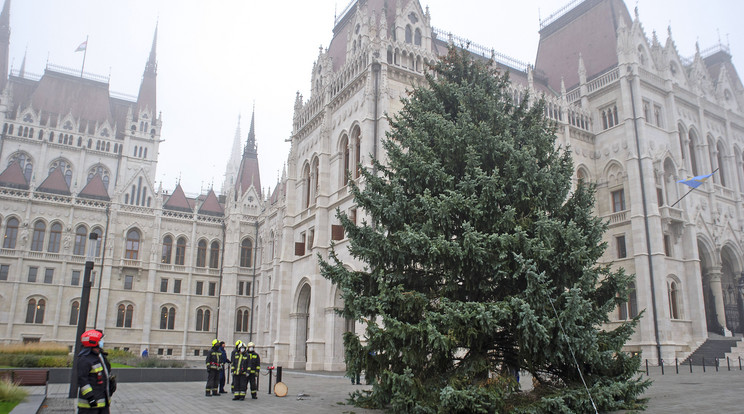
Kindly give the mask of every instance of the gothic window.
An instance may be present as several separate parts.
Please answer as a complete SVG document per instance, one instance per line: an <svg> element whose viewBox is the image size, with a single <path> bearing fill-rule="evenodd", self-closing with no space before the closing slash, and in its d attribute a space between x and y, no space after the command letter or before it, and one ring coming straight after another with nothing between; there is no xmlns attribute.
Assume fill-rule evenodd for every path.
<svg viewBox="0 0 744 414"><path fill-rule="evenodd" d="M101 251L102 239L103 233L101 228L97 227L90 232L92 233L96 233L97 235L96 248L96 252L95 256L97 257L101 257Z"/></svg>
<svg viewBox="0 0 744 414"><path fill-rule="evenodd" d="M82 137L80 136L78 137L77 146L80 147L82 146Z"/></svg>
<svg viewBox="0 0 744 414"><path fill-rule="evenodd" d="M72 124L68 119L63 126L63 129L66 130L72 130L73 128Z"/></svg>
<svg viewBox="0 0 744 414"><path fill-rule="evenodd" d="M27 310L25 323L43 324L46 303L44 299L40 299L30 298L27 305Z"/></svg>
<svg viewBox="0 0 744 414"><path fill-rule="evenodd" d="M197 250L196 267L200 267L201 268L206 267L206 258L207 242L204 240L200 240L197 246Z"/></svg>
<svg viewBox="0 0 744 414"><path fill-rule="evenodd" d="M62 230L62 225L59 223L54 223L50 229L50 236L47 249L49 253L58 253L60 249L61 236Z"/></svg>
<svg viewBox="0 0 744 414"><path fill-rule="evenodd" d="M627 252L625 236L624 235L620 235L615 237L615 241L616 247L617 258L626 258L627 256Z"/></svg>
<svg viewBox="0 0 744 414"><path fill-rule="evenodd" d="M110 179L110 173L107 168L100 164L91 167L88 172L86 184L92 180L96 174L100 175L104 184L105 189L108 191L108 187Z"/></svg>
<svg viewBox="0 0 744 414"><path fill-rule="evenodd" d="M725 162L726 156L725 148L722 141L717 142L717 165L719 169L718 174L721 186L727 187L726 177L727 179Z"/></svg>
<svg viewBox="0 0 744 414"><path fill-rule="evenodd" d="M43 221L39 220L34 224L34 228L32 238L31 247L31 251L42 251L45 236L46 226Z"/></svg>
<svg viewBox="0 0 744 414"><path fill-rule="evenodd" d="M310 188L311 182L310 169L310 165L305 165L303 172L303 190L304 194L303 201L303 208L308 208L310 203Z"/></svg>
<svg viewBox="0 0 744 414"><path fill-rule="evenodd" d="M600 111L600 117L601 115L603 129L608 129L613 127L618 124L618 115L617 106L613 104L613 105L609 106L605 108Z"/></svg>
<svg viewBox="0 0 744 414"><path fill-rule="evenodd" d="M659 127L663 127L663 116L661 106L657 105L654 105L653 110L654 108L654 119L655 125Z"/></svg>
<svg viewBox="0 0 744 414"><path fill-rule="evenodd" d="M253 253L252 243L250 239L246 238L241 242L240 255L240 267L248 268L252 266L252 257Z"/></svg>
<svg viewBox="0 0 744 414"><path fill-rule="evenodd" d="M211 313L209 309L198 309L196 315L196 331L209 331L211 317Z"/></svg>
<svg viewBox="0 0 744 414"><path fill-rule="evenodd" d="M160 329L174 330L175 322L175 318L176 314L175 307L170 306L162 306L160 314Z"/></svg>
<svg viewBox="0 0 744 414"><path fill-rule="evenodd" d="M681 319L680 310L680 296L679 285L676 281L672 280L668 284L668 295L670 318L673 319Z"/></svg>
<svg viewBox="0 0 744 414"><path fill-rule="evenodd" d="M688 145L691 171L693 176L699 175L699 173L696 156L697 136L693 130L690 130L688 134L689 140Z"/></svg>
<svg viewBox="0 0 744 414"><path fill-rule="evenodd" d="M624 193L624 189L620 189L611 192L612 202L612 212L618 212L623 211L626 209Z"/></svg>
<svg viewBox="0 0 744 414"><path fill-rule="evenodd" d="M312 199L313 203L315 205L319 190L319 159L316 157L313 161L312 166L311 181Z"/></svg>
<svg viewBox="0 0 744 414"><path fill-rule="evenodd" d="M184 265L185 261L186 241L184 237L181 237L177 240L175 258L174 263L177 265Z"/></svg>
<svg viewBox="0 0 744 414"><path fill-rule="evenodd" d="M359 126L356 126L352 132L352 141L354 157L354 178L358 178L360 174L361 170L361 165L360 167L361 159L361 134Z"/></svg>
<svg viewBox="0 0 744 414"><path fill-rule="evenodd" d="M421 46L422 42L422 37L421 30L418 28L415 29L414 40L414 44L418 46Z"/></svg>
<svg viewBox="0 0 744 414"><path fill-rule="evenodd" d="M18 218L12 217L7 220L6 225L5 233L3 241L3 249L15 249L16 245L19 223Z"/></svg>
<svg viewBox="0 0 744 414"><path fill-rule="evenodd" d="M717 148L712 135L707 135L708 152L711 172L720 166L718 162L719 158L718 159ZM720 185L720 174L715 174L712 178L715 183Z"/></svg>
<svg viewBox="0 0 744 414"><path fill-rule="evenodd" d="M139 231L135 229L130 229L127 234L125 249L125 259L138 260L138 255L140 244L140 235Z"/></svg>
<svg viewBox="0 0 744 414"><path fill-rule="evenodd" d="M248 309L238 309L236 315L236 332L248 332L249 326L249 318L250 314Z"/></svg>
<svg viewBox="0 0 744 414"><path fill-rule="evenodd" d="M643 100L642 106L644 118L647 123L651 123L651 105L649 101L645 100Z"/></svg>
<svg viewBox="0 0 744 414"><path fill-rule="evenodd" d="M680 124L678 124L678 136L680 148L681 157L684 161L685 157L685 143L684 145L685 134L683 126Z"/></svg>
<svg viewBox="0 0 744 414"><path fill-rule="evenodd" d="M31 123L33 120L32 116L28 113L24 116L23 120L24 122Z"/></svg>
<svg viewBox="0 0 744 414"><path fill-rule="evenodd" d="M638 314L638 310L636 296L635 283L631 282L628 287L628 296L621 299L623 300L618 306L618 320L627 320L636 317Z"/></svg>
<svg viewBox="0 0 744 414"><path fill-rule="evenodd" d="M412 29L410 25L406 25L405 32L405 42L410 44L412 41L413 34L412 33Z"/></svg>
<svg viewBox="0 0 744 414"><path fill-rule="evenodd" d="M210 248L210 254L209 267L214 269L218 268L219 264L219 259L220 247L218 242L216 241L215 241L211 243Z"/></svg>
<svg viewBox="0 0 744 414"><path fill-rule="evenodd" d="M268 254L269 259L273 259L274 257L274 239L275 239L273 230L272 232L271 230L269 237L269 243L268 247L269 247L268 251L269 255Z"/></svg>
<svg viewBox="0 0 744 414"><path fill-rule="evenodd" d="M342 181L343 185L347 185L349 177L350 169L349 145L348 140L348 136L344 134L342 138L340 143L340 147L342 155Z"/></svg>
<svg viewBox="0 0 744 414"><path fill-rule="evenodd" d="M173 240L171 236L165 236L163 240L162 249L161 259L161 263L167 264L171 264L172 249L173 245Z"/></svg>
<svg viewBox="0 0 744 414"><path fill-rule="evenodd" d="M116 327L121 327L130 328L132 327L133 311L133 304L119 304L117 311L117 318Z"/></svg>
<svg viewBox="0 0 744 414"><path fill-rule="evenodd" d="M104 128L101 132L101 136L105 137L109 137L110 136L109 132L107 128Z"/></svg>
<svg viewBox="0 0 744 414"><path fill-rule="evenodd" d="M79 313L79 309L80 305L79 301L74 301L71 303L70 310L69 325L77 325Z"/></svg>

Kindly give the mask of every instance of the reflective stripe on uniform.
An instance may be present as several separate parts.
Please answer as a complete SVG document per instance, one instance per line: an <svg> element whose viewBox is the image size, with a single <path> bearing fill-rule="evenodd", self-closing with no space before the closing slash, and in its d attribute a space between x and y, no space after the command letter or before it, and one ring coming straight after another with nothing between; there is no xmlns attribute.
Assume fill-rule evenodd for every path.
<svg viewBox="0 0 744 414"><path fill-rule="evenodd" d="M91 385L88 384L82 387L81 388L81 393L84 395L92 391L92 389Z"/></svg>
<svg viewBox="0 0 744 414"><path fill-rule="evenodd" d="M90 373L97 373L103 370L103 368L101 364L99 362L98 364L92 365L91 368Z"/></svg>
<svg viewBox="0 0 744 414"><path fill-rule="evenodd" d="M105 407L105 401L99 401L97 400L95 405L90 405L88 401L84 399L78 399L78 407L81 408L100 408Z"/></svg>

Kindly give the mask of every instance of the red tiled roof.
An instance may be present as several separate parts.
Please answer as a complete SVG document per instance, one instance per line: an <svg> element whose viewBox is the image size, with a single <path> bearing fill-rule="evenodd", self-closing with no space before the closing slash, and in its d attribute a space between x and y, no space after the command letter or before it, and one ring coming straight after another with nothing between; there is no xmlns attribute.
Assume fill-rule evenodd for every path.
<svg viewBox="0 0 744 414"><path fill-rule="evenodd" d="M193 210L183 191L183 190L179 182L171 195L165 203L164 203L163 207L167 209L190 212L194 211Z"/></svg>
<svg viewBox="0 0 744 414"><path fill-rule="evenodd" d="M53 170L43 182L37 187L37 191L66 195L71 195L69 187L66 181L63 173L61 168L58 167Z"/></svg>
<svg viewBox="0 0 744 414"><path fill-rule="evenodd" d="M617 65L617 34L618 20L623 19L625 25L629 27L633 24L630 15L622 0L586 0L540 30L540 39L534 68L547 78L549 86L556 91L560 91L561 76L564 78L567 91L579 84L578 68L579 54L581 54L585 64L587 78L589 79Z"/></svg>
<svg viewBox="0 0 744 414"><path fill-rule="evenodd" d="M110 199L100 174L95 174L93 177L86 185L78 194L79 197L97 199L109 201Z"/></svg>
<svg viewBox="0 0 744 414"><path fill-rule="evenodd" d="M219 203L214 191L211 188L209 192L206 197L206 198L200 207L198 211L199 214L217 215L221 216L224 215L224 209Z"/></svg>
<svg viewBox="0 0 744 414"><path fill-rule="evenodd" d="M15 188L25 189L29 189L29 184L26 179L21 168L19 163L16 161L12 161L8 166L0 175L0 186Z"/></svg>

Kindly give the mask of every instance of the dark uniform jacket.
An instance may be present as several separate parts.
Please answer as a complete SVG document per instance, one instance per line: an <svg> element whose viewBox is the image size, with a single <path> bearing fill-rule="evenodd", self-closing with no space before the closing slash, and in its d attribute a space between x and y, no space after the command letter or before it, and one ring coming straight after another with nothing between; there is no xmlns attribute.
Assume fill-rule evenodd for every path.
<svg viewBox="0 0 744 414"><path fill-rule="evenodd" d="M220 348L219 343L211 348L206 358L206 367L208 370L212 369L219 370L221 366L220 362L222 355L222 351Z"/></svg>
<svg viewBox="0 0 744 414"><path fill-rule="evenodd" d="M79 391L78 407L83 408L100 408L109 406L112 392L116 389L111 377L111 366L106 357L106 353L102 351L98 354L93 353L91 348L84 348L78 356L77 372Z"/></svg>
<svg viewBox="0 0 744 414"><path fill-rule="evenodd" d="M234 375L244 375L248 374L249 368L249 353L238 353L233 356L232 363L232 371Z"/></svg>
<svg viewBox="0 0 744 414"><path fill-rule="evenodd" d="M248 358L248 374L258 374L260 370L260 359L258 354L254 351L248 351L246 355Z"/></svg>

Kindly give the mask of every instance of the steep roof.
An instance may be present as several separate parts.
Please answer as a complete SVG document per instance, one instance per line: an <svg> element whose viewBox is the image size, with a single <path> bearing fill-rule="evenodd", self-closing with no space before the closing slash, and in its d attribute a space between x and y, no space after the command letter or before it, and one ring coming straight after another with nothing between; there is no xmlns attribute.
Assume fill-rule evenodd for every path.
<svg viewBox="0 0 744 414"><path fill-rule="evenodd" d="M8 166L0 175L0 186L6 187L17 188L26 190L29 189L29 184L26 179L21 168L19 163L16 161L12 161Z"/></svg>
<svg viewBox="0 0 744 414"><path fill-rule="evenodd" d="M735 67L732 62L730 54L723 50L719 50L703 59L705 64L709 71L713 80L717 80L722 69L725 68L729 77L734 84L733 86L738 90L742 90L742 84Z"/></svg>
<svg viewBox="0 0 744 414"><path fill-rule="evenodd" d="M110 199L102 179L101 175L97 173L92 178L86 185L78 194L79 197L109 201Z"/></svg>
<svg viewBox="0 0 744 414"><path fill-rule="evenodd" d="M632 25L631 16L622 0L585 0L541 28L535 68L540 73L546 77L549 85L553 90L560 91L561 76L565 79L566 88L571 89L579 83L578 68L580 53L585 63L587 79L589 79L617 65L617 26L621 18L626 26Z"/></svg>
<svg viewBox="0 0 744 414"><path fill-rule="evenodd" d="M58 167L51 171L51 172L45 180L37 187L37 191L65 195L72 195L61 168Z"/></svg>
<svg viewBox="0 0 744 414"><path fill-rule="evenodd" d="M47 69L42 77L35 86L28 100L24 102L21 96L14 93L14 103L24 106L31 105L34 109L64 116L71 114L74 118L94 123L108 121L113 126L115 122L111 113L109 97L109 85L106 83L57 72Z"/></svg>
<svg viewBox="0 0 744 414"><path fill-rule="evenodd" d="M200 207L198 211L199 214L203 214L219 216L224 216L224 209L219 203L214 191L211 188L205 199Z"/></svg>
<svg viewBox="0 0 744 414"><path fill-rule="evenodd" d="M157 36L158 28L156 26L150 53L144 72L138 95L138 99L137 101L139 110L150 109L154 114L156 111L156 79L157 65L156 56Z"/></svg>
<svg viewBox="0 0 744 414"><path fill-rule="evenodd" d="M186 197L182 188L179 182L173 192L163 206L166 209L188 212L192 212L193 210L189 202Z"/></svg>

